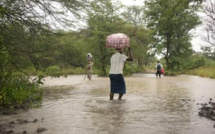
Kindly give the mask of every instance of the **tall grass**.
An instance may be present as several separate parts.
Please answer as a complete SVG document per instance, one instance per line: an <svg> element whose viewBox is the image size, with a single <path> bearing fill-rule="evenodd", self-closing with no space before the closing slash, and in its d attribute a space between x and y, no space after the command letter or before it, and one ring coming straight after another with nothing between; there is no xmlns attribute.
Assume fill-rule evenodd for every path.
<svg viewBox="0 0 215 134"><path fill-rule="evenodd" d="M215 66L211 66L207 67L201 67L197 69L191 70L185 73L192 75L197 75L203 77L207 77L215 79Z"/></svg>
<svg viewBox="0 0 215 134"><path fill-rule="evenodd" d="M64 76L66 77L67 75L78 74L85 74L86 72L86 70L85 69L80 67L74 68L61 68L57 66L52 66L48 67L45 71L38 70L40 71L35 71L35 69L33 68L28 68L23 71L27 72L30 75L44 76L48 76L57 77Z"/></svg>

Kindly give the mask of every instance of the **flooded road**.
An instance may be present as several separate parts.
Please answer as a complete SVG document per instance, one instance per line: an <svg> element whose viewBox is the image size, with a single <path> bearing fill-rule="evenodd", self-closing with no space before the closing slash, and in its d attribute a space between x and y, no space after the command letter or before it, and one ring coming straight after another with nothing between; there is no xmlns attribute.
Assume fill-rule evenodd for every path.
<svg viewBox="0 0 215 134"><path fill-rule="evenodd" d="M109 101L109 94L110 82L108 77L98 77L94 75L91 81L84 79L84 75L73 75L66 78L46 78L45 83L42 87L47 88L45 96L43 100L41 108L31 109L25 112L21 112L15 115L5 116L0 115L0 124L5 123L9 123L18 119L28 120L31 123L18 124L10 128L16 133L24 133L23 130L31 134L38 133L37 128L45 128L45 131L40 132L44 134L81 134L85 133L90 134L214 134L215 130L214 126L215 122L207 118L198 116L198 112L200 107L199 103L209 102L209 98L213 98L215 102L215 79L203 78L196 76L181 75L176 77L162 77L161 79L157 79L154 74L135 74L125 78L127 89L127 94L123 96L121 101L117 101L118 95L115 95L113 101Z"/></svg>

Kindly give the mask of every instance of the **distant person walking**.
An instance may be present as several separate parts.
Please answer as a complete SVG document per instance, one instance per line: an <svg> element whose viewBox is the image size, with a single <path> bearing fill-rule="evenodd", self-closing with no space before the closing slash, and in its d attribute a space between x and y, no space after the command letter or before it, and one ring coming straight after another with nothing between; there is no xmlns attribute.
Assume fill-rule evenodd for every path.
<svg viewBox="0 0 215 134"><path fill-rule="evenodd" d="M91 53L88 53L86 56L87 62L92 62L93 61L93 57Z"/></svg>
<svg viewBox="0 0 215 134"><path fill-rule="evenodd" d="M109 74L110 82L110 100L113 100L114 96L114 93L118 93L119 95L118 100L121 100L122 96L126 93L126 87L123 75L123 69L126 61L133 61L133 57L131 53L131 49L129 46L127 56L122 53L123 51L123 49L120 49L116 48L116 53L112 55L111 59L110 60L111 65Z"/></svg>
<svg viewBox="0 0 215 134"><path fill-rule="evenodd" d="M156 73L156 77L159 78L157 77L161 78L161 74L162 64L161 65L160 61L158 61L155 67Z"/></svg>
<svg viewBox="0 0 215 134"><path fill-rule="evenodd" d="M93 61L92 63L93 59L92 55L93 54L89 53L86 55L87 61L88 63L86 68L87 70L87 74L86 74L88 79L91 80L92 79L93 67Z"/></svg>
<svg viewBox="0 0 215 134"><path fill-rule="evenodd" d="M91 62L89 62L87 66L87 77L90 81L91 80L93 71L93 63Z"/></svg>

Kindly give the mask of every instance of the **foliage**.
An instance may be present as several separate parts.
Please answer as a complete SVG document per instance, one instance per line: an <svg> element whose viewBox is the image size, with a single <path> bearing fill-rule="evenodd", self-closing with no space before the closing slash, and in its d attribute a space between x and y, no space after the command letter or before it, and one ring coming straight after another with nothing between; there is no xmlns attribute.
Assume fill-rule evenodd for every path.
<svg viewBox="0 0 215 134"><path fill-rule="evenodd" d="M183 63L186 58L184 57L188 57L192 55L192 50L190 41L191 37L188 32L197 25L200 24L199 18L196 13L197 8L198 9L199 5L199 1L179 0L165 1L167 0L148 0L144 2L146 6L145 9L145 13L147 20L148 27L152 30L154 35L153 37L155 42L153 43L151 47L155 50L155 53L162 54L163 54L166 61L166 65L168 70L180 69L180 64Z"/></svg>
<svg viewBox="0 0 215 134"><path fill-rule="evenodd" d="M61 67L54 65L56 66L52 66L48 67L45 71L35 71L34 68L30 67L23 70L26 72L28 72L29 75L34 76L46 77L49 76L54 77L58 77L62 76L67 77L68 75L77 74L85 74L86 72L86 70L84 68L80 67L76 67L60 68ZM97 69L94 68L93 71L95 73L99 72L97 70Z"/></svg>
<svg viewBox="0 0 215 134"><path fill-rule="evenodd" d="M215 79L215 69L214 71L215 66L210 67L204 66L203 67L197 68L193 70L189 70L189 71L185 73L192 75L197 75L202 77L206 77L213 78Z"/></svg>
<svg viewBox="0 0 215 134"><path fill-rule="evenodd" d="M29 104L35 100L41 99L41 94L37 88L37 83L33 83L29 82L28 75L21 71L25 68L33 65L36 70L44 70L48 67L54 64L56 60L55 55L57 53L57 49L58 41L54 32L50 23L50 18L62 24L68 24L68 22L73 22L69 24L74 24L74 21L67 21L66 14L63 13L69 12L68 11L74 15L73 19L79 17L78 12L87 3L82 3L81 1L77 0L70 1L66 0L53 0L49 1L43 0L37 1L33 0L2 0L0 3L0 70L0 105L3 106L21 107L26 105L24 104ZM56 5L63 7L64 11L56 10ZM18 75L16 74L22 72L22 75Z"/></svg>
<svg viewBox="0 0 215 134"><path fill-rule="evenodd" d="M50 76L59 77L61 75L60 70L61 69L57 66L49 66L46 71L46 73Z"/></svg>
<svg viewBox="0 0 215 134"><path fill-rule="evenodd" d="M51 28L51 23L49 23L49 20L52 19L61 24L65 26L65 24L74 24L74 21L66 21L68 17L66 19L66 12L70 12L74 15L73 19L79 17L78 11L85 6L82 5L87 5L88 2L82 3L81 1L75 0L74 1L62 0L58 1L54 0L50 0L48 4L46 0L37 1L23 0L2 0L0 7L0 32L1 30L0 37L0 47L5 48L8 52L11 58L11 62L19 68L22 68L33 64L36 70L44 70L54 62L52 58L56 54L57 36L53 34L53 30ZM56 6L63 7L61 10L56 10Z"/></svg>
<svg viewBox="0 0 215 134"><path fill-rule="evenodd" d="M59 37L58 38L59 42L58 47L55 54L56 59L58 66L63 67L67 67L68 65L72 67L84 67L86 62L86 55L88 52L86 48L85 48L87 43L84 40L85 36L81 34L83 33L77 32L60 32L63 34Z"/></svg>
<svg viewBox="0 0 215 134"><path fill-rule="evenodd" d="M87 21L89 27L84 31L88 37L87 41L89 45L89 49L95 57L95 66L99 69L101 69L99 75L107 76L107 67L110 63L110 58L114 51L113 49L107 49L105 46L106 35L107 36L114 33L123 33L127 34L130 38L130 42L132 50L134 57L134 63L136 63L140 69L143 67L145 62L148 57L147 50L148 52L148 46L151 41L150 35L150 31L145 28L143 15L143 9L140 7L131 7L126 10L122 11L123 6L119 4L114 4L109 1L102 0L98 0L97 3L92 3L92 9L88 13L89 18Z"/></svg>
<svg viewBox="0 0 215 134"><path fill-rule="evenodd" d="M215 65L215 61L207 56L203 54L199 55L201 54L197 54L195 55L194 55L190 58L192 59L190 63L190 68L187 68L187 71L184 72L185 74L196 75L204 77L215 78L215 71L214 69Z"/></svg>
<svg viewBox="0 0 215 134"><path fill-rule="evenodd" d="M97 0L99 1L92 2L91 5L92 9L88 11L88 15L89 17L87 22L88 26L88 28L84 31L87 36L88 34L88 38L87 41L89 46L89 50L95 58L94 59L94 64L97 68L101 70L101 74L99 75L103 75L106 76L107 74L106 68L109 62L109 60L112 54L113 54L113 50L111 49L106 49L105 44L106 36L113 33L123 32L123 28L122 28L125 23L120 17L119 19L119 14L116 12L120 10L120 6L117 7L113 5L110 1L102 0Z"/></svg>
<svg viewBox="0 0 215 134"><path fill-rule="evenodd" d="M204 66L212 67L215 66L215 61L211 59L206 59Z"/></svg>
<svg viewBox="0 0 215 134"><path fill-rule="evenodd" d="M138 68L138 65L135 64L130 62L126 62L124 69L124 73L123 74L127 76L128 76L134 73L139 72L141 72L145 69Z"/></svg>
<svg viewBox="0 0 215 134"><path fill-rule="evenodd" d="M122 14L126 21L126 22L130 24L131 25L127 25L126 29L131 41L131 43L133 54L134 59L136 59L138 66L138 68L142 68L144 65L149 64L150 60L147 60L149 57L154 56L148 53L149 49L149 45L152 41L151 35L151 31L147 29L146 30L145 24L144 11L144 7L138 6L131 6L126 8L128 9L124 12Z"/></svg>
<svg viewBox="0 0 215 134"><path fill-rule="evenodd" d="M4 83L5 84L1 85L0 96L0 107L8 109L27 108L33 105L40 105L42 98L42 91L38 89L38 80L30 82L28 77L26 77L19 73L14 73L16 74L12 74L13 77L4 77Z"/></svg>
<svg viewBox="0 0 215 134"><path fill-rule="evenodd" d="M168 70L166 70L164 74L164 75L169 76L178 76L176 75L180 74L180 72Z"/></svg>
<svg viewBox="0 0 215 134"><path fill-rule="evenodd" d="M204 56L210 59L213 59L215 62L215 46L214 48L209 46L202 46L201 49Z"/></svg>

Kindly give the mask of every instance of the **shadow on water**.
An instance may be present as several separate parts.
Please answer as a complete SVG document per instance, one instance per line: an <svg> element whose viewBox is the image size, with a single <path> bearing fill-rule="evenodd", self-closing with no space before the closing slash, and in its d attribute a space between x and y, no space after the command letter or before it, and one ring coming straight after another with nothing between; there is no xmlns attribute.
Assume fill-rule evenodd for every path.
<svg viewBox="0 0 215 134"><path fill-rule="evenodd" d="M29 133L37 133L37 128L45 128L44 134L77 134L84 133L93 134L97 133L102 134L129 134L133 133L140 134L144 133L149 134L215 134L215 129L213 126L215 122L208 119L198 116L199 105L197 103L207 102L215 96L215 80L206 78L202 78L195 76L191 76L183 75L175 77L168 77L164 76L160 79L155 78L154 74L134 74L133 76L125 77L127 90L127 94L123 96L123 100L117 101L118 95L116 95L113 101L109 101L109 94L110 82L108 77L98 77L94 75L91 81L84 79L84 75L70 76L68 78L48 79L47 78L44 87L48 89L41 108L35 109L30 109L29 111L8 116L1 116L0 124L15 121L16 126L9 128L15 132L23 132L23 129ZM22 124L17 124L17 119L24 119L30 121L37 119L39 121Z"/></svg>

